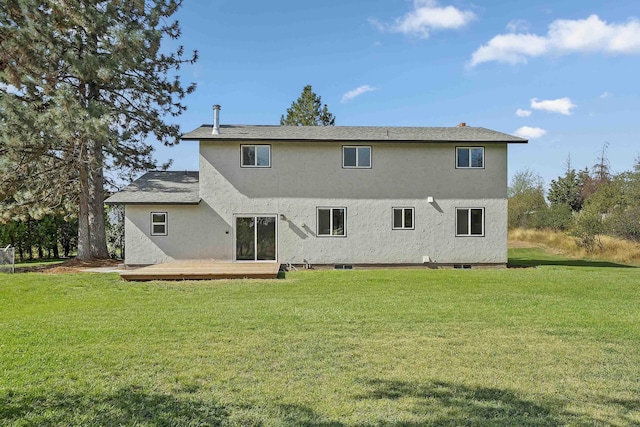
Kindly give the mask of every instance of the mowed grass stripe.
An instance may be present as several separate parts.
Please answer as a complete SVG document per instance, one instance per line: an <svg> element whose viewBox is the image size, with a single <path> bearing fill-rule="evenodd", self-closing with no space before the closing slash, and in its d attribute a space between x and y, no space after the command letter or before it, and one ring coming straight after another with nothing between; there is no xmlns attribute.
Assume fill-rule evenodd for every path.
<svg viewBox="0 0 640 427"><path fill-rule="evenodd" d="M531 269L453 271L444 270L308 271L288 273L285 280L251 281L124 283L115 275L86 274L74 275L17 274L0 276L0 425L346 425L590 425L594 424L631 425L639 422L640 394L640 274L636 269L557 266Z"/></svg>

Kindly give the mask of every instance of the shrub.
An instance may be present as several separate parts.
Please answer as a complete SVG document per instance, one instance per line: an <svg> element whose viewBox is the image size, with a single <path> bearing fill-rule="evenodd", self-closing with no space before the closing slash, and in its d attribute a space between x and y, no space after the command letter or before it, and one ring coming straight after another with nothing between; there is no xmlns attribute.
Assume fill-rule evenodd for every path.
<svg viewBox="0 0 640 427"><path fill-rule="evenodd" d="M573 224L573 213L571 207L565 204L554 204L547 209L541 210L537 218L536 228L541 229L550 229L556 231L565 231L570 229Z"/></svg>
<svg viewBox="0 0 640 427"><path fill-rule="evenodd" d="M603 215L598 212L594 209L587 207L582 210L575 218L573 229L571 231L571 235L576 238L576 243L583 248L589 253L593 253L597 247L601 251L603 247L600 235L605 232L605 225L603 219Z"/></svg>
<svg viewBox="0 0 640 427"><path fill-rule="evenodd" d="M616 209L607 216L605 221L608 228L612 234L618 237L634 241L640 241L640 206L628 206L630 207Z"/></svg>

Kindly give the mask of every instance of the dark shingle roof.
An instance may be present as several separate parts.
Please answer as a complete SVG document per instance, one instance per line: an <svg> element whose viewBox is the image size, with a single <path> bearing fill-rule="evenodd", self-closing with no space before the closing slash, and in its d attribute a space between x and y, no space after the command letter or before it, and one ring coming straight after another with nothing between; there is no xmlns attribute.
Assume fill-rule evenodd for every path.
<svg viewBox="0 0 640 427"><path fill-rule="evenodd" d="M199 191L199 172L189 171L153 171L145 174L120 191L114 194L105 201L106 204L197 204L200 202Z"/></svg>
<svg viewBox="0 0 640 427"><path fill-rule="evenodd" d="M464 126L460 127L383 127L361 126L284 126L262 125L220 125L220 135L212 135L212 125L203 125L181 137L185 140L215 140L244 141L248 140L279 141L350 141L383 142L474 142L489 143L494 142L509 143L528 143L526 139L479 127Z"/></svg>

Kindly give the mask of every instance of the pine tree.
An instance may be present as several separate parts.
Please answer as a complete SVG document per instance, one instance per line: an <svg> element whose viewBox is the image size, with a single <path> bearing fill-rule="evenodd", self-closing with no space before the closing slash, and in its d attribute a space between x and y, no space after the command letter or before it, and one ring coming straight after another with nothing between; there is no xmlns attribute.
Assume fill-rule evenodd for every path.
<svg viewBox="0 0 640 427"><path fill-rule="evenodd" d="M564 176L560 176L555 180L551 180L547 198L548 198L552 206L559 205L567 205L573 212L577 212L581 210L584 202L583 193L583 188L584 184L582 175L577 173L571 165L570 155L566 162L566 168Z"/></svg>
<svg viewBox="0 0 640 427"><path fill-rule="evenodd" d="M329 112L326 103L322 107L321 97L313 93L311 84L304 87L300 96L291 106L287 111L286 117L282 115L280 121L280 125L295 126L335 126L335 116Z"/></svg>
<svg viewBox="0 0 640 427"><path fill-rule="evenodd" d="M78 216L78 258L107 257L104 215L104 188L105 172L116 171L134 172L154 168L156 164L152 157L153 148L146 138L153 137L168 146L179 142L180 133L177 125L165 122L165 118L179 116L185 109L180 100L195 89L194 85L183 88L178 78L168 76L186 62L195 62L198 53L184 60L182 46L173 53L160 52L163 38L178 39L180 34L179 22L169 20L183 2L172 0L122 0L100 1L74 0L0 0L0 133L0 200L4 200L3 217L26 215L38 218L58 209Z"/></svg>
<svg viewBox="0 0 640 427"><path fill-rule="evenodd" d="M611 181L611 173L609 161L607 156L607 152L609 144L608 142L604 142L601 153L596 164L595 163L592 169L593 171L593 178L599 185Z"/></svg>

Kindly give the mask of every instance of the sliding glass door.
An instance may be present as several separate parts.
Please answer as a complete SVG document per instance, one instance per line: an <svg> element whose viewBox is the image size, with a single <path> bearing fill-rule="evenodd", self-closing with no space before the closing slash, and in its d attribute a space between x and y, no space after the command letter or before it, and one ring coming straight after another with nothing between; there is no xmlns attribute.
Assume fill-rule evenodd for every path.
<svg viewBox="0 0 640 427"><path fill-rule="evenodd" d="M236 216L235 221L235 249L237 261L275 261L277 258L277 216Z"/></svg>

